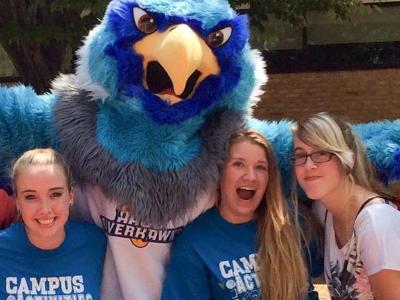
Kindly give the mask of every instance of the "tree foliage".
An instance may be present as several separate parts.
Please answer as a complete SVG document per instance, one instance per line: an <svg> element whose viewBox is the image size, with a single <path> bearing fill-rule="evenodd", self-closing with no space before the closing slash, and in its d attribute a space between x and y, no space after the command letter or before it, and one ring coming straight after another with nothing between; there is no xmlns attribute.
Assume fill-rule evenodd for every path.
<svg viewBox="0 0 400 300"><path fill-rule="evenodd" d="M72 72L75 50L80 44L82 39L87 33L98 21L103 15L109 0L1 0L0 7L0 43L7 53L20 76L23 83L30 84L39 92L44 92L49 89L51 80L55 78L59 72L68 73ZM360 4L359 0L229 0L235 8L245 4L249 7L246 11L250 16L251 23L262 27L262 21L267 19L270 14L274 15L278 18L287 21L296 26L303 26L307 21L307 15L311 10L320 12L333 11L338 19L344 20L348 19L353 8Z"/></svg>
<svg viewBox="0 0 400 300"><path fill-rule="evenodd" d="M262 22L268 19L269 15L273 15L278 19L285 21L295 26L303 27L307 25L307 17L310 12L318 12L322 13L327 12L332 12L339 21L350 21L352 12L361 8L362 6L362 0L231 0L229 1L234 7L247 6L248 8L248 12L252 24L258 26L263 26Z"/></svg>
<svg viewBox="0 0 400 300"><path fill-rule="evenodd" d="M72 64L74 52L79 45L82 38L93 26L103 14L108 1L104 0L1 0L0 9L0 42L19 74L23 83L30 84L39 92L44 92L48 90L51 80L55 78L59 72L68 73L72 72Z"/></svg>

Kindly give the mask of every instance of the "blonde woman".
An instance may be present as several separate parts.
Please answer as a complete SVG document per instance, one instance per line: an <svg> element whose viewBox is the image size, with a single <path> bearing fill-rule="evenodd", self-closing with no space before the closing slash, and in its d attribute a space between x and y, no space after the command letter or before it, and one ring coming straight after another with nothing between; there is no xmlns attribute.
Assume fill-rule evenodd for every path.
<svg viewBox="0 0 400 300"><path fill-rule="evenodd" d="M106 242L104 234L95 225L68 221L69 209L73 202L73 190L70 173L62 157L52 149L35 149L26 152L17 160L13 167L14 195L16 203L22 222L16 223L0 233L0 299L100 299L100 287Z"/></svg>
<svg viewBox="0 0 400 300"><path fill-rule="evenodd" d="M400 299L400 213L382 189L375 177L373 169L359 140L347 123L326 113L320 113L307 118L297 123L292 129L294 137L294 154L292 161L294 165L297 181L311 200L318 200L313 204L318 217L325 229L324 272L332 299L387 300Z"/></svg>
<svg viewBox="0 0 400 300"><path fill-rule="evenodd" d="M291 223L281 191L279 174L271 145L264 137L253 131L241 131L231 137L228 146L229 154L221 173L220 186L220 197L218 206L209 210L184 229L174 244L162 296L162 300L197 299L266 299L273 300L306 299L308 286L305 266L299 244L299 237Z"/></svg>

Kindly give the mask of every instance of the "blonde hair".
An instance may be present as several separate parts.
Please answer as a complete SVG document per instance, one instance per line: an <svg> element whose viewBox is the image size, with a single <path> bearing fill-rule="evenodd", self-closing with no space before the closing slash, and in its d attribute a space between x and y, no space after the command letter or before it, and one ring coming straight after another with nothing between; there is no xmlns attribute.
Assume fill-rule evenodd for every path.
<svg viewBox="0 0 400 300"><path fill-rule="evenodd" d="M269 177L264 198L257 209L258 227L258 237L259 243L257 260L259 267L259 278L261 285L261 298L271 300L302 299L306 298L307 287L306 268L300 245L300 232L298 226L292 224L286 203L281 188L280 175L274 153L270 142L263 136L257 132L252 130L242 130L231 136L229 141L228 150L233 145L244 141L248 141L254 144L262 147L265 151L268 163L268 169Z"/></svg>
<svg viewBox="0 0 400 300"><path fill-rule="evenodd" d="M323 112L311 116L300 121L292 126L292 135L308 145L316 147L326 151L334 153L340 161L343 167L347 170L349 181L374 192L380 194L384 194L382 185L377 181L375 170L367 156L363 144L347 123L340 119L325 112Z"/></svg>
<svg viewBox="0 0 400 300"><path fill-rule="evenodd" d="M72 177L69 168L61 154L50 148L42 149L38 148L31 150L27 151L20 156L15 162L12 169L12 177L14 185L18 177L23 168L36 165L57 165L61 167L65 176L68 190L71 190L72 184ZM16 191L15 186L14 187L14 192Z"/></svg>

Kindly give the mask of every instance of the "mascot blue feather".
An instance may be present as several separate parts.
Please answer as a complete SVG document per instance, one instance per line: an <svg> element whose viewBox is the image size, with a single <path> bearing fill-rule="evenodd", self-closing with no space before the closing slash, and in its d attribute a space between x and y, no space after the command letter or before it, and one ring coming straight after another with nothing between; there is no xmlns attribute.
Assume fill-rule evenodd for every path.
<svg viewBox="0 0 400 300"><path fill-rule="evenodd" d="M40 146L48 147L56 144L55 138L54 123L51 111L55 101L55 97L51 95L46 95L38 96L31 87L18 86L11 88L0 88L0 134L2 138L0 140L0 176L7 177L9 174L9 168L10 162L27 149Z"/></svg>
<svg viewBox="0 0 400 300"><path fill-rule="evenodd" d="M109 241L103 280L103 299L158 299L170 242L184 225L215 202L219 170L226 155L225 144L230 134L245 125L266 81L264 66L260 53L249 46L247 20L245 16L237 15L225 0L112 0L109 5L102 22L91 31L78 52L77 70L75 74L63 75L56 79L50 94L37 96L30 87L0 88L0 175L6 176L12 160L28 148L52 146L59 150L70 163L77 182L77 197L81 206L108 235ZM400 179L399 122L367 123L357 126L383 179L387 181ZM290 121L269 122L250 119L247 124L268 136L274 145L285 178L291 173L287 158L291 150Z"/></svg>

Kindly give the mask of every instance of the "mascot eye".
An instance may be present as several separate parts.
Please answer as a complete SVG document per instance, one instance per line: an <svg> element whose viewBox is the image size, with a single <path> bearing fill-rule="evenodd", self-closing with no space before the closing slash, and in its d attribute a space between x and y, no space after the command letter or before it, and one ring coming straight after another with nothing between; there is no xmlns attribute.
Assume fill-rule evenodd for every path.
<svg viewBox="0 0 400 300"><path fill-rule="evenodd" d="M143 10L138 7L134 7L133 10L134 21L137 28L142 32L148 34L155 32L157 30L157 26L153 17L148 14L147 12Z"/></svg>
<svg viewBox="0 0 400 300"><path fill-rule="evenodd" d="M213 48L217 48L221 46L227 42L230 37L232 32L232 28L230 27L226 27L224 28L213 32L207 36L206 41L209 47Z"/></svg>

